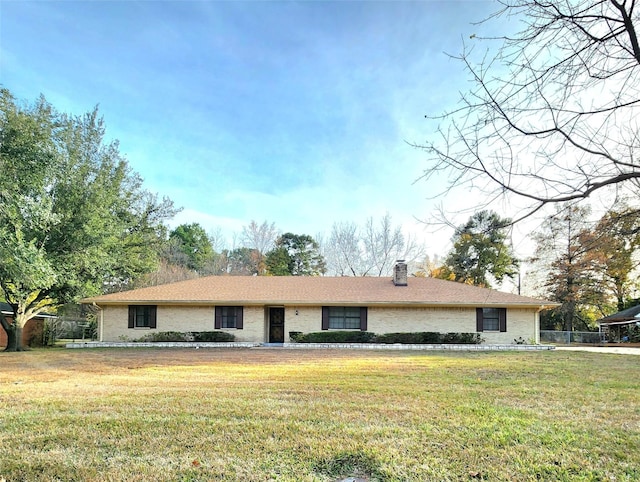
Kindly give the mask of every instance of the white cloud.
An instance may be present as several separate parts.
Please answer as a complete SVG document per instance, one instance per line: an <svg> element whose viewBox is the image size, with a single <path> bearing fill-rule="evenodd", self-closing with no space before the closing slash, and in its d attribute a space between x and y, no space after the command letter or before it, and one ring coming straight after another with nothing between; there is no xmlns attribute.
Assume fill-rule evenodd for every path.
<svg viewBox="0 0 640 482"><path fill-rule="evenodd" d="M442 51L456 50L462 35L468 35L470 21L480 20L496 6L491 2L440 2L260 3L144 3L90 2L81 5L53 2L35 10L22 2L8 3L3 22L3 80L8 88L21 87L20 95L32 99L42 90L59 108L79 115L99 103L106 120L108 137L119 138L133 169L141 173L148 189L171 198L184 209L170 225L197 222L207 230L222 229L229 240L251 221L271 221L284 231L309 234L328 233L335 221L352 221L362 225L368 217L379 218L390 212L394 222L425 241L429 254L445 254L451 231L435 231L415 220L428 218L434 204L428 198L441 188L438 178L431 183L416 182L424 166L424 154L408 146L404 141L422 141L431 127L423 116L446 106L464 80ZM474 201L462 196L449 202L454 209ZM58 55L44 57L38 38L48 38L46 48ZM20 70L9 59L31 59ZM78 33L87 32L89 44Z"/></svg>

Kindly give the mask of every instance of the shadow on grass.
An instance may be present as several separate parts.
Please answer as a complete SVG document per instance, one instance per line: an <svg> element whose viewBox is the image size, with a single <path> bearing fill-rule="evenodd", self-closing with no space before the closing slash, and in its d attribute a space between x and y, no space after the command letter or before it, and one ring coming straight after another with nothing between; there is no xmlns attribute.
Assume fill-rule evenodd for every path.
<svg viewBox="0 0 640 482"><path fill-rule="evenodd" d="M380 463L375 457L361 452L341 452L333 457L320 460L314 465L314 470L320 474L334 478L337 480L356 480L360 479L372 482L386 482L388 479L380 469Z"/></svg>

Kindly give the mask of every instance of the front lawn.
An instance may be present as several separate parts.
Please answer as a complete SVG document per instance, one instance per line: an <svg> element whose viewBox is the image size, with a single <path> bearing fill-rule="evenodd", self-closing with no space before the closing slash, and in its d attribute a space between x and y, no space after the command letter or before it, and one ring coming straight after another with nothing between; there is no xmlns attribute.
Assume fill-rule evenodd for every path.
<svg viewBox="0 0 640 482"><path fill-rule="evenodd" d="M69 350L51 349L14 354L0 353L0 481L55 481L333 481L355 475L371 481L519 480L640 480L640 357L573 352L388 352L257 349L157 349Z"/></svg>

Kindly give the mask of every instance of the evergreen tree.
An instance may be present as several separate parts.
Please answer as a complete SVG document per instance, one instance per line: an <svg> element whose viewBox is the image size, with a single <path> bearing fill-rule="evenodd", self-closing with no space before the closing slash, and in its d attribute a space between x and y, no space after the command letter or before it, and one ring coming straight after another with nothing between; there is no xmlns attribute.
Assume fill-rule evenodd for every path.
<svg viewBox="0 0 640 482"><path fill-rule="evenodd" d="M487 287L491 286L490 280L502 282L505 277L512 278L517 274L519 264L507 242L507 230L510 220L501 218L495 213L488 211L482 211L473 215L468 222L456 229L453 238L453 247L446 257L442 268L438 273L439 278L448 279L473 285Z"/></svg>
<svg viewBox="0 0 640 482"><path fill-rule="evenodd" d="M324 274L325 270L325 261L319 251L319 245L310 235L298 235L291 233L285 233L277 239L275 248L267 253L266 259L267 273L276 276L284 276L288 275L299 276L312 276Z"/></svg>

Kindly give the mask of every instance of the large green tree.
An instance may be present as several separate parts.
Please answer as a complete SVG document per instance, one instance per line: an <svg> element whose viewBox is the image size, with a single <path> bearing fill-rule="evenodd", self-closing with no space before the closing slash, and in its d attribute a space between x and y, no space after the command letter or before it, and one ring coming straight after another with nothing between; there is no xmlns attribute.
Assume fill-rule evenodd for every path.
<svg viewBox="0 0 640 482"><path fill-rule="evenodd" d="M189 224L183 224L176 227L169 235L169 240L176 242L176 248L184 255L185 259L186 267L197 272L202 272L207 266L212 264L215 255L211 241L204 228L199 223L193 223Z"/></svg>
<svg viewBox="0 0 640 482"><path fill-rule="evenodd" d="M465 224L456 229L453 238L453 247L444 261L443 267L439 272L438 277L483 287L491 287L491 280L502 282L505 277L512 278L518 273L518 262L507 242L507 230L510 220L501 218L495 213L488 211L480 211L472 216Z"/></svg>
<svg viewBox="0 0 640 482"><path fill-rule="evenodd" d="M319 251L319 245L310 235L298 235L291 233L285 233L277 239L275 248L267 253L266 258L267 273L276 276L312 276L324 274L326 270L325 265L325 261Z"/></svg>
<svg viewBox="0 0 640 482"><path fill-rule="evenodd" d="M104 142L105 127L96 109L82 116L72 116L59 113L42 97L31 105L18 102L7 89L0 89L0 288L5 299L14 307L14 322L0 321L8 336L8 350L21 350L22 329L28 320L45 310L94 294L125 285L137 275L153 268L156 261L155 245L164 237L164 221L176 213L169 199L160 199L142 188L142 181L119 152L117 142Z"/></svg>

